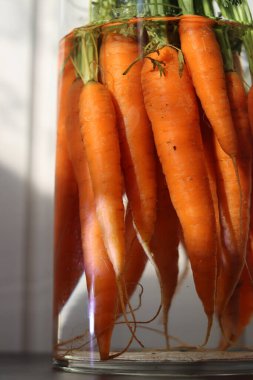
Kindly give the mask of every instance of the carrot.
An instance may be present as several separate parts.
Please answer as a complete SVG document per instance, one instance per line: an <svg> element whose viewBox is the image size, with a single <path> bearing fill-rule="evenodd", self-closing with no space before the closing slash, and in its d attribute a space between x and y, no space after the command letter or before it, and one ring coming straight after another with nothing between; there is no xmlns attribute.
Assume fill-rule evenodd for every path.
<svg viewBox="0 0 253 380"><path fill-rule="evenodd" d="M120 154L116 124L116 117L114 108L110 94L106 87L98 82L93 81L86 84L81 91L80 100L80 115L81 131L85 149L93 187L96 209L103 235L106 248L115 271L117 277L121 276L124 270L125 258L125 243L124 208L122 198L122 181L120 163Z"/></svg>
<svg viewBox="0 0 253 380"><path fill-rule="evenodd" d="M225 307L234 290L239 278L245 261L250 219L249 213L251 200L251 157L250 130L247 112L247 103L246 94L241 80L239 76L236 72L231 72L226 74L228 93L234 122L240 144L240 148L237 158L238 173L240 181L241 191L241 195L238 191L238 187L237 176L230 158L221 148L217 140L215 141L215 145L217 161L217 171L218 191L220 207L222 232L226 248L221 265L221 274L218 279L217 290L217 312L221 318Z"/></svg>
<svg viewBox="0 0 253 380"><path fill-rule="evenodd" d="M249 93L248 91L247 102L249 119L251 128L251 132L253 135L253 84L250 88Z"/></svg>
<svg viewBox="0 0 253 380"><path fill-rule="evenodd" d="M67 149L67 142L65 129L65 125L67 114L67 94L68 90L75 78L75 73L72 63L67 59L72 48L71 36L66 40L62 40L60 45L59 54L59 69L61 69L61 76L59 77L58 96L58 118L57 135L56 158L55 195L54 245L54 315L56 316L69 298L79 279L83 271L82 249L81 245L79 212L78 189Z"/></svg>
<svg viewBox="0 0 253 380"><path fill-rule="evenodd" d="M126 263L124 273L124 280L127 292L129 300L135 290L136 286L142 275L146 265L147 257L137 237L133 222L132 213L131 215L130 209L127 209L125 221L126 241Z"/></svg>
<svg viewBox="0 0 253 380"><path fill-rule="evenodd" d="M125 264L126 249L125 244L125 232L124 217L125 213L123 201L123 185L121 168L120 163L120 153L118 135L116 125L116 114L111 95L108 89L102 84L98 82L98 33L87 30L81 30L76 32L75 36L76 54L73 58L73 62L79 75L85 84L80 94L79 107L80 128L90 174L94 197L96 212L101 230L104 244L115 273L119 299L122 308L125 321L131 333L131 337L127 347L130 345L133 338L141 345L142 345L135 335L136 325L134 321L134 315L132 311L131 313L134 322L133 328L128 321L125 308L125 301L127 298L123 276ZM127 303L131 311L131 304Z"/></svg>
<svg viewBox="0 0 253 380"><path fill-rule="evenodd" d="M135 225L142 238L145 242L149 243L154 229L156 204L156 184L155 169L154 148L152 130L147 115L144 104L142 92L140 76L142 64L141 60L135 63L125 76L124 71L137 59L140 53L138 41L134 38L116 33L108 33L103 38L100 53L100 63L102 79L113 96L114 101L117 114L120 142L121 154L121 159L125 182L126 192L132 212Z"/></svg>
<svg viewBox="0 0 253 380"><path fill-rule="evenodd" d="M253 223L251 223L250 233L249 237L248 246L247 258L241 277L240 282L239 305L235 333L231 340L235 341L240 337L243 332L245 328L249 323L252 318L253 314ZM252 215L252 208L251 210L251 217Z"/></svg>
<svg viewBox="0 0 253 380"><path fill-rule="evenodd" d="M179 23L179 31L182 50L191 73L193 83L207 117L215 132L215 134L223 150L233 159L236 157L238 149L237 139L231 114L230 106L226 90L226 83L221 52L213 30L214 21L201 16L183 16Z"/></svg>
<svg viewBox="0 0 253 380"><path fill-rule="evenodd" d="M216 275L216 258L217 242L214 209L204 160L204 156L199 125L199 116L197 102L192 84L186 67L180 77L179 69L178 54L174 48L165 47L147 57L143 66L142 73L142 83L145 105L151 122L158 154L166 179L172 202L181 223L185 244L190 260L197 293L201 300L208 319L207 339L210 332L214 310L214 306ZM163 62L165 75L161 77L158 69L153 69L153 63L149 60Z"/></svg>
<svg viewBox="0 0 253 380"><path fill-rule="evenodd" d="M178 277L178 254L179 236L178 238L179 222L176 213L172 205L165 178L159 163L157 166L158 168L158 191L157 214L157 218L154 231L151 242L151 250L154 256L154 260L158 268L160 275L160 281L163 315L163 321L165 338L167 347L169 347L168 330L168 315L172 300L176 289Z"/></svg>
<svg viewBox="0 0 253 380"><path fill-rule="evenodd" d="M101 230L96 213L94 196L86 156L82 141L79 117L79 100L83 85L82 81L78 79L72 85L68 93L69 101L68 107L69 113L66 127L69 151L79 189L79 196L82 245L83 249L84 268L85 272L89 297L89 306L90 334L94 332L97 339L101 360L108 359L110 350L110 343L115 319L117 303L117 291L115 274L104 245Z"/></svg>
<svg viewBox="0 0 253 380"><path fill-rule="evenodd" d="M249 323L252 318L253 314L253 287L252 274L253 268L252 251L248 250L247 264L245 264L239 280L230 299L226 309L223 316L223 323L225 336L222 337L220 344L220 349L227 349L231 344L235 345L238 340Z"/></svg>

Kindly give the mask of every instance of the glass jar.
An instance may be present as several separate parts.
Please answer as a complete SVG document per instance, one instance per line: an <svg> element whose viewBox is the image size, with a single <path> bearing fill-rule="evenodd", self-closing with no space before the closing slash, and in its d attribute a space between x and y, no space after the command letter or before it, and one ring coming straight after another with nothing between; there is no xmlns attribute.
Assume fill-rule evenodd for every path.
<svg viewBox="0 0 253 380"><path fill-rule="evenodd" d="M104 1L64 0L62 4L62 38L59 45L58 125L57 130L55 199L54 330L53 360L56 367L71 371L126 374L161 375L216 375L253 373L252 321L253 307L253 258L251 202L251 173L252 159L251 138L252 118L251 87L253 39L252 20L246 3L223 6L220 2L212 3L174 1L161 3L154 1Z"/></svg>

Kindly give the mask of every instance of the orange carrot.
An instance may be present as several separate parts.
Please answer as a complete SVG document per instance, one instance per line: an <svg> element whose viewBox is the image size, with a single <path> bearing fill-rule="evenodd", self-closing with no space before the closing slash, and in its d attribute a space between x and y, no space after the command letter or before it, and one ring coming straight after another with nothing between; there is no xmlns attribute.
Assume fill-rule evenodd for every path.
<svg viewBox="0 0 253 380"><path fill-rule="evenodd" d="M238 313L236 324L236 331L234 335L233 339L236 340L240 337L245 328L249 323L252 318L253 314L253 229L251 224L250 236L248 246L247 260L242 273L240 283L241 283ZM252 210L251 213L252 216Z"/></svg>
<svg viewBox="0 0 253 380"><path fill-rule="evenodd" d="M214 24L213 20L200 16L188 16L181 17L179 25L179 30L181 45L187 64L190 70L194 86L203 108L215 132L215 134L222 148L230 157L235 158L238 150L237 139L231 114L229 102L226 90L226 83L223 65L223 61L219 45L216 39L215 34L212 28Z"/></svg>
<svg viewBox="0 0 253 380"><path fill-rule="evenodd" d="M128 208L126 215L125 223L126 237L126 263L124 273L124 279L126 287L128 297L130 298L135 290L138 283L144 270L147 261L147 257L137 237L135 229L133 224L133 220L132 215Z"/></svg>
<svg viewBox="0 0 253 380"><path fill-rule="evenodd" d="M78 183L79 195L81 230L84 264L87 286L89 297L89 309L90 333L94 332L97 339L101 360L108 359L110 350L110 343L115 319L117 303L117 291L115 274L107 253L103 242L101 229L96 215L95 202L90 176L81 134L79 116L79 100L83 85L82 81L79 79L74 82L69 91L69 102L68 106L69 112L68 120L66 125L67 129L68 144L71 160L74 168L76 179Z"/></svg>
<svg viewBox="0 0 253 380"><path fill-rule="evenodd" d="M237 158L238 173L240 181L241 191L238 191L238 183L237 176L234 170L234 166L230 158L221 148L217 140L215 141L215 145L217 161L217 171L218 191L220 207L222 232L225 246L221 263L221 272L218 279L217 290L217 310L220 317L221 317L227 302L231 296L238 281L245 261L250 219L249 212L250 208L251 188L251 158L250 129L247 112L247 103L246 94L240 76L235 72L226 73L228 95L230 102L232 114L238 137L240 148Z"/></svg>
<svg viewBox="0 0 253 380"><path fill-rule="evenodd" d="M65 129L65 125L67 114L67 94L68 90L75 78L75 72L70 60L66 60L72 48L71 38L61 41L59 56L59 67L62 71L59 79L58 96L58 120L57 135L56 158L55 195L54 249L54 315L57 315L68 299L82 274L83 270L82 249L81 245L79 212L78 191L77 185L67 149L67 142Z"/></svg>
<svg viewBox="0 0 253 380"><path fill-rule="evenodd" d="M109 33L103 37L102 45L100 51L100 64L103 82L111 92L113 96L117 113L120 142L122 167L124 173L126 190L135 225L142 238L145 242L149 243L154 229L156 204L156 189L155 166L154 151L152 131L146 112L143 99L140 77L142 62L140 61L136 62L125 76L124 71L137 59L140 53L138 41L134 38L116 33Z"/></svg>
<svg viewBox="0 0 253 380"><path fill-rule="evenodd" d="M240 278L228 303L223 316L223 328L226 336L221 339L220 347L224 349L228 348L231 344L235 344L252 318L253 312L253 221L252 193L251 195L251 207L249 236L247 246L247 255Z"/></svg>
<svg viewBox="0 0 253 380"><path fill-rule="evenodd" d="M89 168L91 177L95 200L96 209L106 248L117 277L121 276L124 270L125 258L125 242L124 209L122 197L122 181L120 163L120 154L116 124L116 117L114 108L110 94L106 87L98 82L92 81L84 85L80 98L80 116L81 130Z"/></svg>
<svg viewBox="0 0 253 380"><path fill-rule="evenodd" d="M133 338L142 346L142 344L135 335L136 325L134 321L134 316L127 298L124 280L124 272L126 255L125 238L124 214L122 177L120 163L120 153L118 137L116 126L116 115L111 96L109 90L101 83L94 81L88 81L82 89L80 97L80 118L81 132L87 159L94 195L96 212L101 230L105 247L115 272L119 299L125 321L131 333L131 337L127 347L130 345ZM130 324L126 314L125 304L129 305L133 322L133 328Z"/></svg>
<svg viewBox="0 0 253 380"><path fill-rule="evenodd" d="M248 93L247 99L248 105L248 111L249 119L251 128L251 132L253 135L253 84L250 88L250 89Z"/></svg>
<svg viewBox="0 0 253 380"><path fill-rule="evenodd" d="M200 134L198 106L194 90L186 67L180 77L179 69L178 54L174 48L165 47L147 57L143 66L142 73L142 84L146 109L152 124L156 147L169 190L172 202L181 223L185 244L191 264L197 293L201 299L208 321L207 339L210 332L214 310L216 279L216 258L217 242L214 209L204 159L203 147ZM163 62L165 75L161 76L157 68L153 69L153 64L150 59Z"/></svg>
<svg viewBox="0 0 253 380"><path fill-rule="evenodd" d="M247 326L252 318L253 314L253 279L252 275L253 271L253 258L252 251L249 250L247 257L247 264L245 264L239 280L237 284L226 308L224 312L223 319L223 325L224 335L221 340L220 345L220 349L227 349L231 345L236 343Z"/></svg>
<svg viewBox="0 0 253 380"><path fill-rule="evenodd" d="M154 260L158 268L160 275L160 281L163 315L163 321L166 344L169 348L168 327L168 315L172 300L176 289L178 276L178 253L179 237L178 233L179 227L179 222L175 211L172 205L165 178L160 163L157 165L158 173L158 189L157 218L154 233L151 242L151 250L154 256Z"/></svg>

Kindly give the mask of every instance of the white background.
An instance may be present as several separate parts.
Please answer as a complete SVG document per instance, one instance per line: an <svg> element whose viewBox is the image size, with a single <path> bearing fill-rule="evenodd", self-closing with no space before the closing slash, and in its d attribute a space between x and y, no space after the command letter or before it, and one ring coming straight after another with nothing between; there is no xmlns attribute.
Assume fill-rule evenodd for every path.
<svg viewBox="0 0 253 380"><path fill-rule="evenodd" d="M0 44L1 48L0 69L0 215L0 351L49 351L51 347L51 325L52 294L53 198L56 109L57 54L57 44L60 33L60 0L0 0Z"/></svg>

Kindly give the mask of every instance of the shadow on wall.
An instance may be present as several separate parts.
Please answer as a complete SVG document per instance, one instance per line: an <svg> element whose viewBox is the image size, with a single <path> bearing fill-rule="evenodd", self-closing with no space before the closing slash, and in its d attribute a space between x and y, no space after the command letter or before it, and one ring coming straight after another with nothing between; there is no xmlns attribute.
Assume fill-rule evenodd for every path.
<svg viewBox="0 0 253 380"><path fill-rule="evenodd" d="M53 197L48 194L43 194L34 188L30 188L26 180L21 178L0 166L0 207L1 211L0 228L0 302L1 306L0 313L0 351L21 351L25 350L46 351L51 350L52 276L53 218Z"/></svg>

